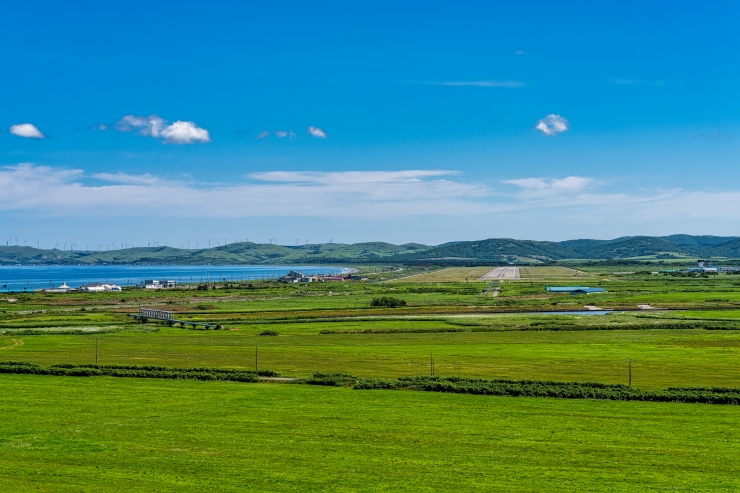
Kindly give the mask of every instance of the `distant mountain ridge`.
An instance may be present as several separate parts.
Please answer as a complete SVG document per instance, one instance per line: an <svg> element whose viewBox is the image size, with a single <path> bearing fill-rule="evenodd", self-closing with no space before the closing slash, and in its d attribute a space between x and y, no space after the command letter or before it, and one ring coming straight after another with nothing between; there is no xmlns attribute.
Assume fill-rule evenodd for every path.
<svg viewBox="0 0 740 493"><path fill-rule="evenodd" d="M740 237L700 236L678 234L660 237L641 236L623 237L610 240L577 239L558 242L497 238L475 241L461 241L432 246L414 243L397 245L381 242L346 244L325 243L288 246L247 242L234 243L207 249L181 249L169 247L140 247L101 251L67 251L38 249L26 246L0 246L0 265L182 265L299 264L398 263L432 263L437 262L456 263L537 263L571 259L596 260L637 259L641 257L664 258L699 257L719 257L740 258Z"/></svg>

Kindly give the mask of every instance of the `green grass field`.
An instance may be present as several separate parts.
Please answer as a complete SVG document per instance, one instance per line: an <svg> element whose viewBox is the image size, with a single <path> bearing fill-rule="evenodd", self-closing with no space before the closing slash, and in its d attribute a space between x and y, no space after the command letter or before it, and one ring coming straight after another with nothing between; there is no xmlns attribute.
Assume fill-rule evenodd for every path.
<svg viewBox="0 0 740 493"><path fill-rule="evenodd" d="M740 407L728 406L510 398L282 385L3 375L0 397L0 491L127 491L535 491L733 491L740 488L740 433L735 425L740 417Z"/></svg>
<svg viewBox="0 0 740 493"><path fill-rule="evenodd" d="M164 327L160 333L122 333L99 335L99 363L184 366L188 357L191 365L242 368L254 368L255 343L259 344L260 365L288 376L308 376L316 371L341 371L361 376L394 378L400 376L429 374L430 353L435 359L435 370L438 375L461 375L471 377L557 380L562 381L594 381L606 383L628 383L627 359L633 359L633 384L639 388L658 389L676 385L740 387L740 331L675 330L543 331L468 332L458 333L324 334L308 333L298 324L289 324L279 337L262 337L240 331L192 331ZM0 359L50 364L57 363L91 363L95 361L95 337L69 335L4 337ZM283 330L282 326L270 325L271 329Z"/></svg>
<svg viewBox="0 0 740 493"><path fill-rule="evenodd" d="M400 391L370 391L290 385L38 376L1 374L0 379L0 491L534 491L719 491L737 490L738 406L514 398ZM632 360L632 385L653 391L671 386L740 386L740 278L725 276L692 279L641 274L557 280L563 284L606 287L608 293L590 296L547 293L544 289L562 270L541 266L526 272L529 278L501 284L500 297L480 297L487 282L464 282L464 278L488 267L439 270L400 282L324 283L301 285L257 283L205 291L187 290L59 295L21 294L0 298L0 359L44 363L94 363L97 343L99 363L254 368L257 343L261 369L271 369L289 377L306 377L317 371L386 378L428 374L432 357L436 375L613 383L628 383L628 360ZM155 323L141 324L126 316L143 306L174 311L177 319L222 324L226 330L197 331ZM618 312L599 316L540 313L581 309L586 305L629 310L647 302L660 310ZM380 296L401 297L408 305L401 308L370 308L371 299ZM277 331L279 336L259 336L265 330Z"/></svg>

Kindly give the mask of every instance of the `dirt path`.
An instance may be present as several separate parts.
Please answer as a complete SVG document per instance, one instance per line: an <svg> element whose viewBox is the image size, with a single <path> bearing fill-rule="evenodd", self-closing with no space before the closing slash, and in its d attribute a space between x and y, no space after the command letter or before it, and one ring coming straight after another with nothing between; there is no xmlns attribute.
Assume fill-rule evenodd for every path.
<svg viewBox="0 0 740 493"><path fill-rule="evenodd" d="M18 347L24 345L24 343L22 340L18 339L12 339L12 340L14 344L11 346L5 346L1 348L0 349L5 349Z"/></svg>

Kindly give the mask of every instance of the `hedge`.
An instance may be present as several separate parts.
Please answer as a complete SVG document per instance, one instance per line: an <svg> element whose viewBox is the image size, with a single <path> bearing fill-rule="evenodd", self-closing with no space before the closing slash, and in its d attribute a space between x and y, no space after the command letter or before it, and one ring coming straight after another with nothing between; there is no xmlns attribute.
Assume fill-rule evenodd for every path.
<svg viewBox="0 0 740 493"><path fill-rule="evenodd" d="M69 376L104 376L132 378L186 379L249 382L258 382L260 376L267 376L271 377L280 376L277 372L270 370L237 370L209 367L178 368L146 365L130 365L60 364L45 366L27 362L7 361L0 363L0 373Z"/></svg>
<svg viewBox="0 0 740 493"><path fill-rule="evenodd" d="M354 377L346 374L317 374L302 382L307 384L322 385L350 386L358 390L381 389L399 390L401 389L423 391L518 397L545 397L571 399L586 399L667 402L722 404L740 405L740 388L688 387L672 387L657 391L644 390L620 384L606 384L591 382L562 382L533 380L479 379L452 377L434 377L430 376L402 377L396 380Z"/></svg>

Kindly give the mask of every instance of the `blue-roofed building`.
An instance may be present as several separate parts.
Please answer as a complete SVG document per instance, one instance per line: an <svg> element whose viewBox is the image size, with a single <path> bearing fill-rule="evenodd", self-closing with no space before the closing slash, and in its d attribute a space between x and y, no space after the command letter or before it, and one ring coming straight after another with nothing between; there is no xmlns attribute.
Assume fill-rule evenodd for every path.
<svg viewBox="0 0 740 493"><path fill-rule="evenodd" d="M605 289L601 288L597 288L574 286L565 286L563 287L549 286L545 288L548 292L561 293L569 293L572 295L593 294L596 293L604 293L609 292Z"/></svg>

